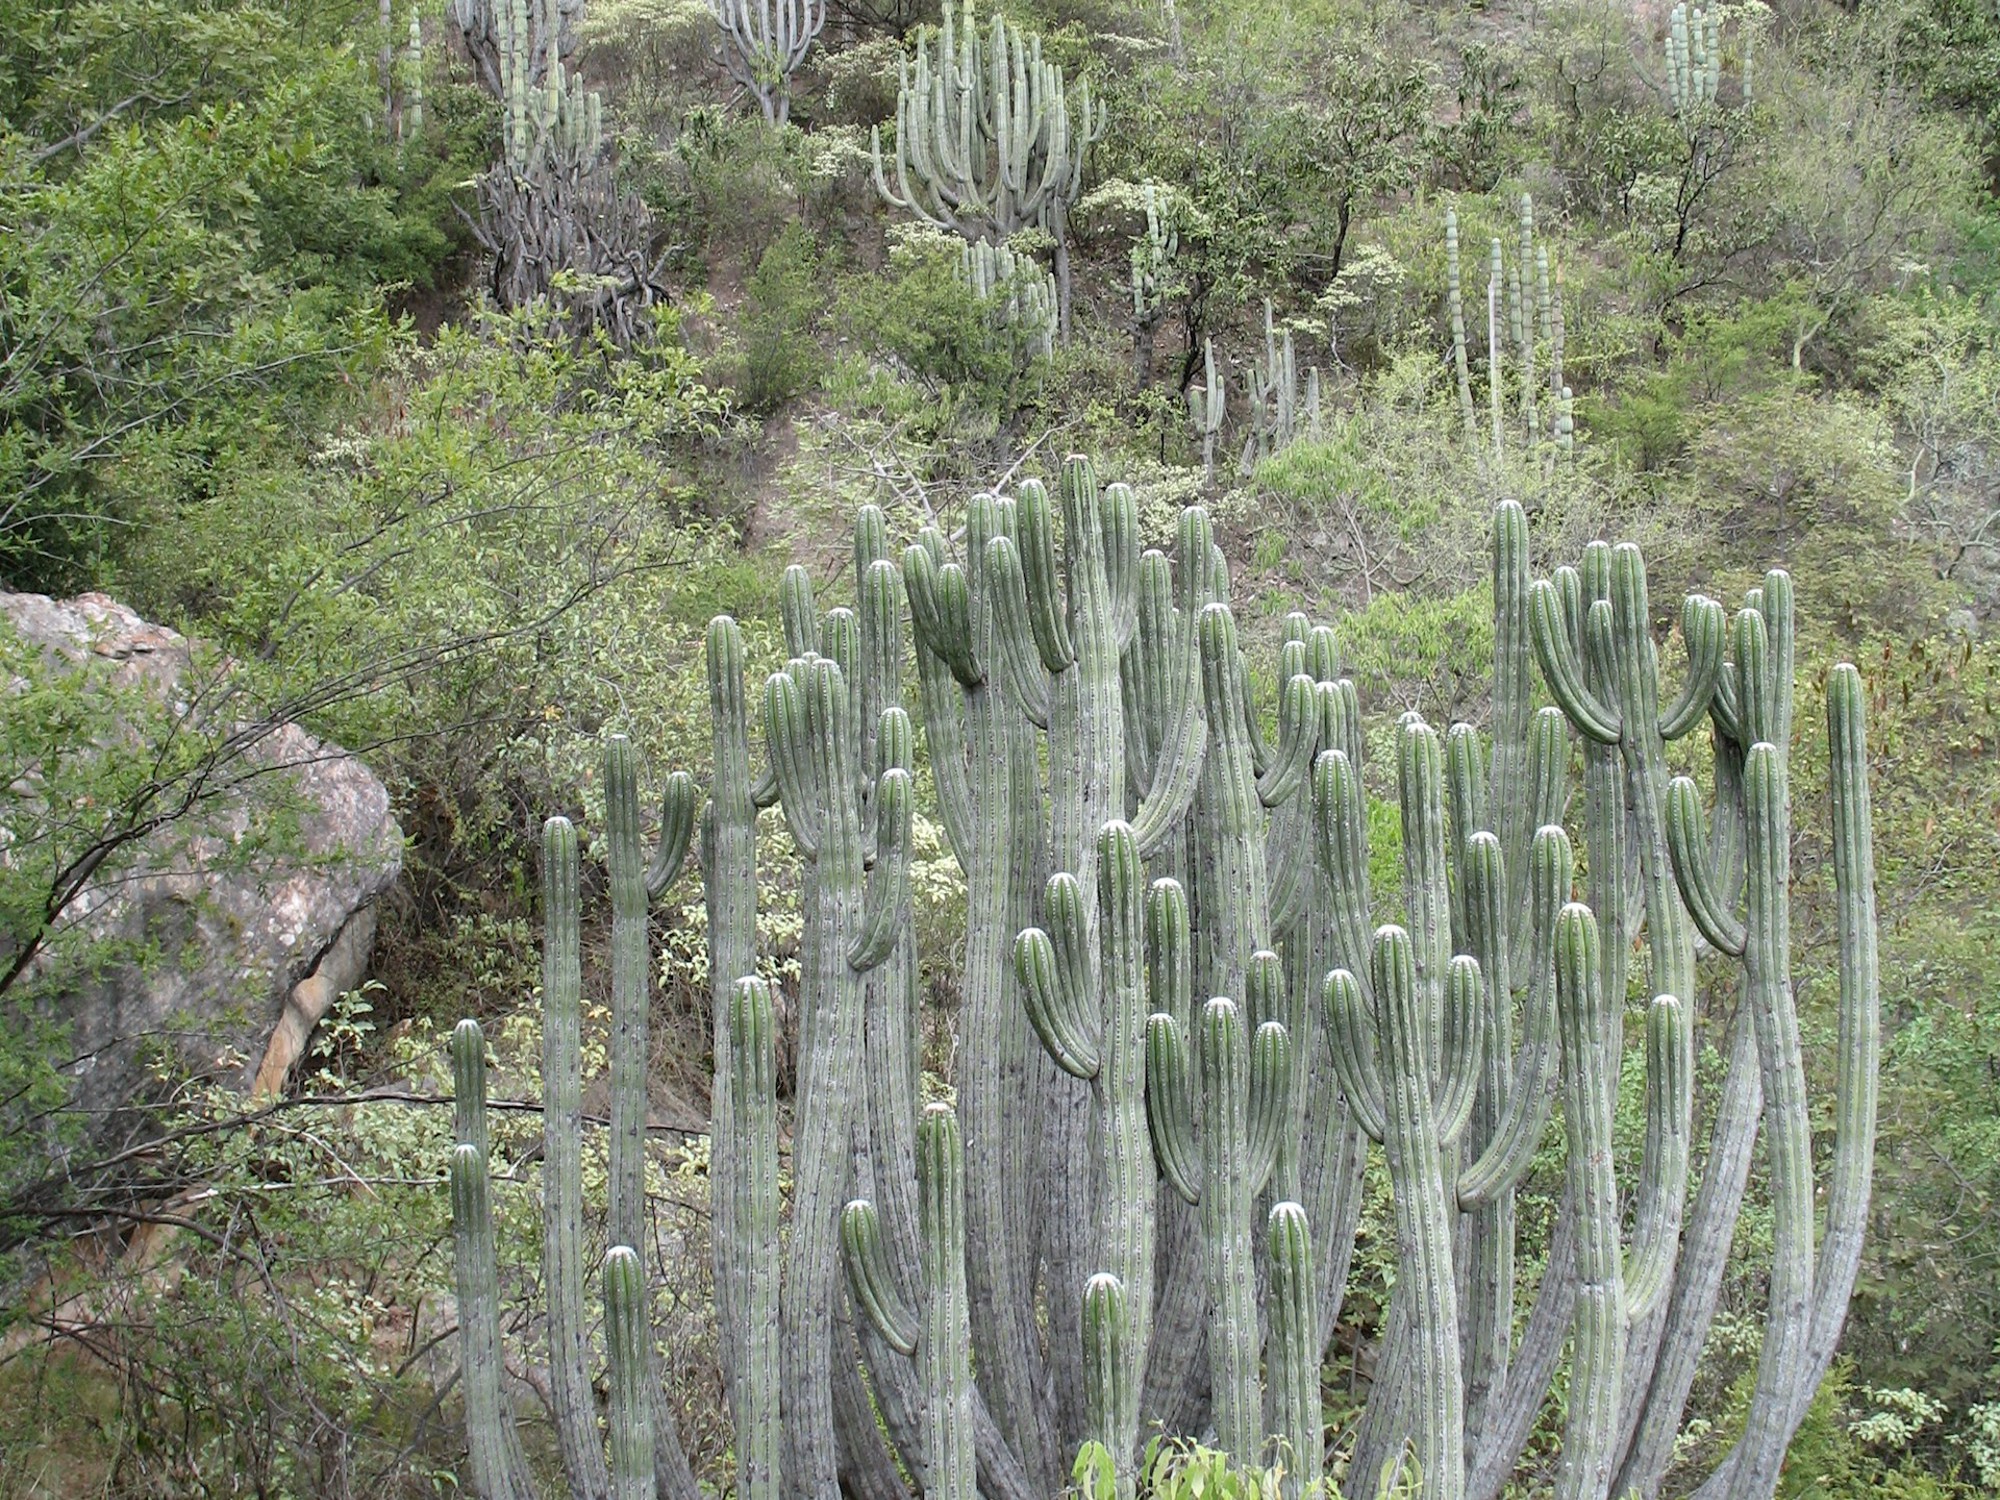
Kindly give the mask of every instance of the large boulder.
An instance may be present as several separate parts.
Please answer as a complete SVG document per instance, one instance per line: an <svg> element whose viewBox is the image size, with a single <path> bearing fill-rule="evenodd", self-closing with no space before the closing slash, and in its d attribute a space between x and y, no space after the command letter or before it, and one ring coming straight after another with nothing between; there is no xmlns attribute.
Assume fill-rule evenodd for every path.
<svg viewBox="0 0 2000 1500"><path fill-rule="evenodd" d="M37 1010L66 1025L72 1109L90 1124L83 1139L95 1146L131 1125L130 1106L190 1077L219 1080L248 1092L280 1089L321 1015L365 975L375 930L374 904L400 873L402 840L384 784L359 759L289 724L210 724L198 731L246 731L224 782L231 786L158 835L147 835L109 879L88 886L63 916L71 930L30 967L21 986ZM99 593L58 602L42 595L0 593L0 617L59 670L93 670L93 681L162 711L143 726L116 724L108 731L138 746L163 723L193 724L218 675L180 636ZM287 826L278 851L246 843L281 803ZM17 782L6 794L33 798L34 784ZM149 962L119 961L133 952L151 955ZM112 955L103 965L85 960L89 954Z"/></svg>

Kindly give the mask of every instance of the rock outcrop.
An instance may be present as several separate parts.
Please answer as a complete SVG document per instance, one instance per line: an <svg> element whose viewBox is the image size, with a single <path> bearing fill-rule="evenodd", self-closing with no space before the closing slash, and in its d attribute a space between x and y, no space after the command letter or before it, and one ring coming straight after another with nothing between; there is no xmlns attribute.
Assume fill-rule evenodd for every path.
<svg viewBox="0 0 2000 1500"><path fill-rule="evenodd" d="M252 725L242 735L219 793L161 835L148 835L110 879L91 885L63 915L69 931L22 976L30 1005L66 1026L73 1110L92 1123L85 1135L96 1145L122 1130L120 1113L158 1092L163 1074L224 1080L249 1092L280 1089L328 1006L364 976L375 928L374 904L400 873L402 841L384 784L359 759L290 725ZM90 664L112 691L140 689L167 714L188 723L212 686L186 639L98 593L59 602L40 595L0 593L0 621L55 663L80 671ZM280 804L288 826L278 852L234 859ZM31 780L6 789L16 799L38 795ZM92 952L114 956L101 966L77 959ZM116 954L152 954L148 962L120 962Z"/></svg>

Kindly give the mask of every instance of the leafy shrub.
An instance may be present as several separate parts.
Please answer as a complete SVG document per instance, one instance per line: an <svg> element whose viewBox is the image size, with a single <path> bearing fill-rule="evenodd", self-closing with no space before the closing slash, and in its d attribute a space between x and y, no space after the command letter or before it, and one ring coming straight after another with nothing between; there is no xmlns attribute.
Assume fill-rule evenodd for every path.
<svg viewBox="0 0 2000 1500"><path fill-rule="evenodd" d="M820 259L812 237L802 224L792 223L765 249L749 282L739 320L742 372L736 388L743 407L752 413L769 414L817 384L822 357L813 339L814 326L825 304L820 287Z"/></svg>

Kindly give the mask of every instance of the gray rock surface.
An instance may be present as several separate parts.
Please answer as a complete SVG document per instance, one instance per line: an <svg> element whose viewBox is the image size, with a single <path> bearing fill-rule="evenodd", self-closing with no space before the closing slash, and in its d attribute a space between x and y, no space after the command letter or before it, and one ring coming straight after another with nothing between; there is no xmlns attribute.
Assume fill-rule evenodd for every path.
<svg viewBox="0 0 2000 1500"><path fill-rule="evenodd" d="M358 759L288 724L255 735L237 768L270 771L206 804L191 836L149 837L115 880L87 890L66 917L80 928L29 970L34 1003L68 1025L74 1108L94 1123L85 1136L96 1145L122 1132L121 1110L160 1092L157 1058L171 1057L180 1074L262 1091L280 1089L326 1007L364 976L374 932L373 904L400 873L402 840L384 784ZM212 686L184 638L98 593L59 602L40 595L0 593L0 615L21 638L66 663L103 662L116 683L142 688L181 715ZM228 853L272 813L277 793L299 824L282 854L233 869ZM163 959L90 971L74 954L102 942L121 952L144 945ZM33 795L18 782L12 795Z"/></svg>

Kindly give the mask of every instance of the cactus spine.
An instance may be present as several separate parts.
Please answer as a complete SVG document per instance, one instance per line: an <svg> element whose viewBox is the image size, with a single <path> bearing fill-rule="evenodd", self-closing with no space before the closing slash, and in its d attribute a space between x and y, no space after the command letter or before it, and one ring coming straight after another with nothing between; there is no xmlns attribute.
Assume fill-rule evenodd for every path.
<svg viewBox="0 0 2000 1500"><path fill-rule="evenodd" d="M756 98L767 123L784 124L789 114L791 77L799 69L825 24L826 0L711 0L711 8L723 36L723 60L731 78Z"/></svg>

